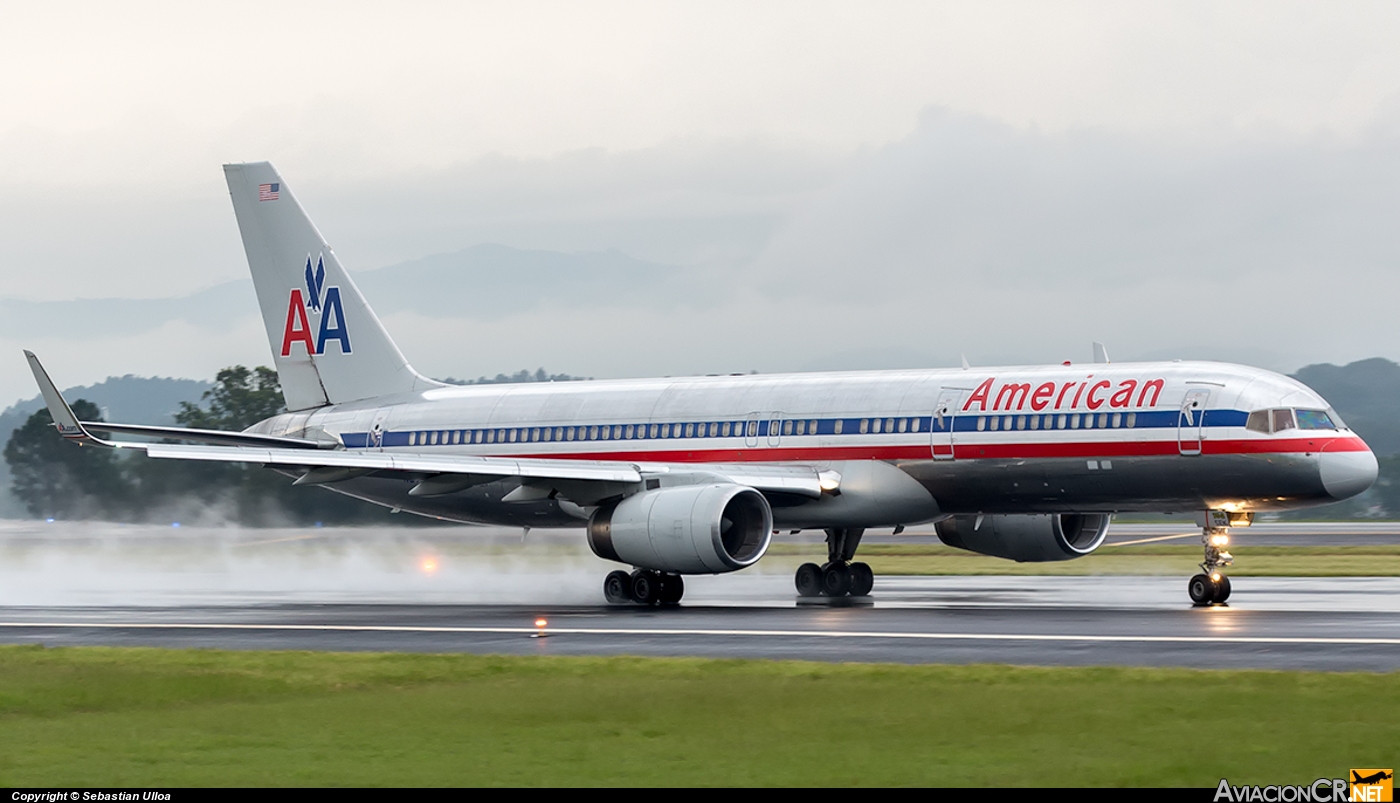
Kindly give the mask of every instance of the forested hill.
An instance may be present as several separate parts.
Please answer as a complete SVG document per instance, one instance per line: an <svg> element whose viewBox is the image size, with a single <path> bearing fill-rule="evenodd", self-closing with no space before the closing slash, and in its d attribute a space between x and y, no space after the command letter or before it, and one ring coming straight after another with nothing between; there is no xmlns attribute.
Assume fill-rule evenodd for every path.
<svg viewBox="0 0 1400 803"><path fill-rule="evenodd" d="M1299 370L1293 376L1316 391L1331 403L1347 424L1367 442L1378 456L1400 455L1400 364L1381 358L1373 358L1339 366L1328 364L1309 365Z"/></svg>

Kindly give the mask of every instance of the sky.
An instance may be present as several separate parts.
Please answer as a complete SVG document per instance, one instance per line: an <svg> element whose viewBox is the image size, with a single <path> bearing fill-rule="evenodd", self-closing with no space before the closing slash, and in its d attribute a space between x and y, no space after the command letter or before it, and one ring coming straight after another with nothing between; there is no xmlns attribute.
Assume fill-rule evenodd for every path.
<svg viewBox="0 0 1400 803"><path fill-rule="evenodd" d="M35 394L20 349L35 349L65 387L128 373L206 378L229 363L267 364L269 352L246 290L247 315L199 315L212 289L247 276L220 164L271 159L350 269L357 273L491 245L575 254L581 267L612 251L656 268L656 292L579 294L552 284L514 290L535 300L490 314L397 304L382 317L412 363L430 376L473 376L531 368L601 377L771 371L1020 363L1088 359L1091 339L1106 342L1113 359L1220 358L1288 371L1310 363L1399 356L1393 301L1400 290L1400 180L1400 6L1383 3L808 3L81 3L0 6L0 310L45 310L1 331L0 404ZM186 311L102 332L82 299L171 300Z"/></svg>

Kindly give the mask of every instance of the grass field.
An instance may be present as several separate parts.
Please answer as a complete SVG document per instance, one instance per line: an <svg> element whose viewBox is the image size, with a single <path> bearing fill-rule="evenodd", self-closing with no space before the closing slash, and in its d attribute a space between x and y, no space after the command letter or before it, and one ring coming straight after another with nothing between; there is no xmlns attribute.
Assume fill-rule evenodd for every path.
<svg viewBox="0 0 1400 803"><path fill-rule="evenodd" d="M857 557L870 564L876 575L1192 575L1202 558L1201 546L1155 545L1105 546L1086 557L1064 562L1020 563L985 556L937 544L862 544ZM1233 576L1400 576L1400 545L1314 547L1276 546L1246 546L1232 547L1237 563L1228 572ZM820 544L774 544L765 560L779 559L794 565L804 560L825 561L825 547Z"/></svg>
<svg viewBox="0 0 1400 803"><path fill-rule="evenodd" d="M1400 735L1400 678L1395 675L1122 669L915 666L617 658L522 658L438 655L183 651L145 649L0 647L0 785L633 785L1158 785L1212 787L1224 776L1234 783L1304 783L1354 767L1393 766Z"/></svg>

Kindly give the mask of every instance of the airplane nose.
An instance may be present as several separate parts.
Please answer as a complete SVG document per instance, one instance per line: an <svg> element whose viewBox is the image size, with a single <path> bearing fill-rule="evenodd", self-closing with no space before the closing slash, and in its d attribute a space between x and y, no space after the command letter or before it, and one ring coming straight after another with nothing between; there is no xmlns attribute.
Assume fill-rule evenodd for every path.
<svg viewBox="0 0 1400 803"><path fill-rule="evenodd" d="M1320 472L1322 484L1329 495L1338 500L1349 498L1359 494L1371 487L1378 475L1378 465L1375 455L1368 449L1358 451L1322 452L1320 456Z"/></svg>

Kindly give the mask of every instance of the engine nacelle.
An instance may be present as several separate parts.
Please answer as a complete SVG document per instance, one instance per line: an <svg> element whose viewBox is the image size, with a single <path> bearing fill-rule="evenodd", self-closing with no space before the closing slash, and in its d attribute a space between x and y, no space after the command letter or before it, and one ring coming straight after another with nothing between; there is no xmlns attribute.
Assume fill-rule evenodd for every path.
<svg viewBox="0 0 1400 803"><path fill-rule="evenodd" d="M598 557L658 571L697 574L731 572L754 564L765 554L772 538L773 520L769 502L755 489L730 483L669 487L636 494L597 509L588 522L588 543Z"/></svg>
<svg viewBox="0 0 1400 803"><path fill-rule="evenodd" d="M978 516L961 515L948 518L935 524L936 534L944 544L986 555L1010 559L1020 562L1043 562L1068 560L1088 555L1102 544L1108 533L1110 514L1034 514L1030 515L984 515L978 527Z"/></svg>

